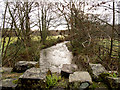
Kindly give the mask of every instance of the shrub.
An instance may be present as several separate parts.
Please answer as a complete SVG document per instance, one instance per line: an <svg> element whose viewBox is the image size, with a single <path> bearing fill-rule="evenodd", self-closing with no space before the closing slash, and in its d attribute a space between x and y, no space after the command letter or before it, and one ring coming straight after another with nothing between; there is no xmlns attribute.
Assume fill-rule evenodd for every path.
<svg viewBox="0 0 120 90"><path fill-rule="evenodd" d="M54 74L52 75L48 75L46 76L46 80L47 88L49 88L55 86L57 83L59 79L60 81L61 77L59 76L58 78L58 76Z"/></svg>
<svg viewBox="0 0 120 90"><path fill-rule="evenodd" d="M115 78L119 77L118 76L114 71L113 73L109 73L109 76Z"/></svg>

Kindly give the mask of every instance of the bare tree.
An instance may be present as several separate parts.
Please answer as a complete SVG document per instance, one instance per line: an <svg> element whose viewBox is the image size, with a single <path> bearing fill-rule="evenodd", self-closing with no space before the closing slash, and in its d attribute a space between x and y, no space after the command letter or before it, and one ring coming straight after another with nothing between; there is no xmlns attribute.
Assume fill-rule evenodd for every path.
<svg viewBox="0 0 120 90"><path fill-rule="evenodd" d="M50 2L36 2L38 9L38 16L37 14L38 18L38 22L37 26L39 27L40 32L41 40L43 43L44 45L46 40L46 39L49 33L48 32L50 27L54 27L55 23L53 23L57 17L55 15L54 8L54 4Z"/></svg>
<svg viewBox="0 0 120 90"><path fill-rule="evenodd" d="M64 8L58 7L58 9L62 14L67 22L70 29L69 31L71 32L70 34L72 38L71 41L71 43L74 49L75 49L74 52L77 52L78 50L88 56L87 57L87 58L96 56L101 60L97 61L100 62L107 66L110 71L114 66L115 63L114 63L107 58L111 57L113 60L112 56L113 48L113 42L115 38L114 36L118 33L115 27L115 12L114 1L113 3L113 7L112 9L108 8L105 7L104 10L105 10L109 9L113 11L113 25L109 24L109 23L106 18L104 14L104 18L100 15L90 13L90 11L97 10L98 7L102 7L104 5L109 5L108 2L105 2L101 1L100 3L96 3L92 5L88 5L88 3L83 1L75 0L70 0L70 2L68 2L65 0L64 1L64 3L61 3ZM107 45L100 45L101 42L102 44L102 40L104 40L107 39L110 43L111 41L111 46L109 43L110 48L107 48ZM85 12L85 10L84 8L86 5L91 7L88 10L89 12ZM107 28L108 26L109 28L109 29Z"/></svg>

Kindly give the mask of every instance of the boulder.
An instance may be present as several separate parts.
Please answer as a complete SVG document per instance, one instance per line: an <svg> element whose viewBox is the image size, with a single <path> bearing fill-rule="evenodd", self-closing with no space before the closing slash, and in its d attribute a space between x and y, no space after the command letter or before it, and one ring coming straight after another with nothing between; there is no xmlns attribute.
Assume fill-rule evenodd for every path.
<svg viewBox="0 0 120 90"><path fill-rule="evenodd" d="M11 72L13 68L6 67L2 67L0 70L0 73L11 73Z"/></svg>
<svg viewBox="0 0 120 90"><path fill-rule="evenodd" d="M76 72L72 73L74 74L70 74L69 78L70 88L76 89L74 88L84 89L88 88L90 85L91 83L92 85L92 79L89 73L85 71L80 71Z"/></svg>
<svg viewBox="0 0 120 90"><path fill-rule="evenodd" d="M76 64L63 64L61 71L61 75L67 78L69 77L69 74L73 74L73 72L75 72L78 68Z"/></svg>
<svg viewBox="0 0 120 90"><path fill-rule="evenodd" d="M21 79L39 79L39 80L47 78L46 77L46 72L41 73L40 70L40 68L36 68L34 67L32 68L31 68L25 71L24 74L19 77Z"/></svg>
<svg viewBox="0 0 120 90"><path fill-rule="evenodd" d="M81 83L81 85L79 86L79 90L83 90L89 87L91 85L87 82L85 82Z"/></svg>
<svg viewBox="0 0 120 90"><path fill-rule="evenodd" d="M2 87L2 90L7 90L5 89L11 90L15 89L17 85L16 83L12 83L16 80L18 79L5 79L1 81L2 83L1 85L0 83L1 86L0 87Z"/></svg>
<svg viewBox="0 0 120 90"><path fill-rule="evenodd" d="M60 73L61 71L59 67L57 66L53 66L55 65L52 66L49 68L52 73ZM47 71L48 71L48 70L47 69Z"/></svg>
<svg viewBox="0 0 120 90"><path fill-rule="evenodd" d="M108 71L100 64L91 64L90 62L89 67L89 69L88 70L92 77L95 81L99 80L99 75L103 73L107 73Z"/></svg>
<svg viewBox="0 0 120 90"><path fill-rule="evenodd" d="M0 73L3 73L4 72L2 68L0 68Z"/></svg>
<svg viewBox="0 0 120 90"><path fill-rule="evenodd" d="M73 82L77 81L82 82L87 82L92 83L92 79L89 73L85 71L78 71L76 72L72 73L74 74L70 74L69 78L69 82Z"/></svg>
<svg viewBox="0 0 120 90"><path fill-rule="evenodd" d="M32 67L34 68L29 69L24 72L24 74L19 77L19 81L18 88L24 89L23 88L27 89L34 88L32 89L41 88L45 88L46 86L45 87L46 83L45 85L46 74L47 76L46 72L40 72L40 68L36 68Z"/></svg>
<svg viewBox="0 0 120 90"><path fill-rule="evenodd" d="M23 72L30 68L35 67L36 66L38 62L32 61L20 61L16 63L12 71L17 72Z"/></svg>

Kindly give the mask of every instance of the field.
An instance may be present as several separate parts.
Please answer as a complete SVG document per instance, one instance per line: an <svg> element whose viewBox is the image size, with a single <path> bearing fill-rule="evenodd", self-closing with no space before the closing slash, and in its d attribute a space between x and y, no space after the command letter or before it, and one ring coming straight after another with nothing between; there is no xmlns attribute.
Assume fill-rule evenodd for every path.
<svg viewBox="0 0 120 90"><path fill-rule="evenodd" d="M57 40L59 38L64 38L64 36L59 35L57 36L49 36L47 37L47 41L52 40ZM32 41L40 41L41 40L40 36L31 36ZM11 44L17 41L17 37L11 37L10 43L8 44ZM9 38L10 37L6 37L5 42L5 47L7 45ZM3 37L2 40L3 41ZM3 44L3 42L1 43Z"/></svg>
<svg viewBox="0 0 120 90"><path fill-rule="evenodd" d="M113 43L113 48L112 57L118 58L118 52L120 44L118 40L114 40ZM104 39L100 41L99 44L99 45L104 46L105 49L110 50L111 43L110 40L106 39Z"/></svg>
<svg viewBox="0 0 120 90"><path fill-rule="evenodd" d="M57 35L59 36L49 36L47 37L45 45L44 45L40 42L41 40L39 36L31 36L31 43L30 41L29 46L25 46L23 42L17 41L17 37L11 37L11 38L7 51L6 55L4 57L2 63L3 61L3 65L8 66L10 66L8 64L10 64L11 67L12 65L13 66L15 62L22 60L34 61L38 61L40 56L39 57L40 53L40 50L44 48L49 47L55 44L60 40L58 39L64 39L64 36ZM4 45L6 50L6 47L8 43L9 37L6 37ZM9 63L7 63L8 61ZM2 43L3 45L3 42Z"/></svg>

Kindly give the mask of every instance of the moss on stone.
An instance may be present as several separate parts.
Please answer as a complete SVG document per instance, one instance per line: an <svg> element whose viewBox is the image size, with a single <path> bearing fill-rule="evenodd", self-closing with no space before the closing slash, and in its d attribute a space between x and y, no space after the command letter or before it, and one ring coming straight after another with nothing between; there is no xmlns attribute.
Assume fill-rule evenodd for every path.
<svg viewBox="0 0 120 90"><path fill-rule="evenodd" d="M17 84L18 82L18 78L17 80L13 80L12 83Z"/></svg>

